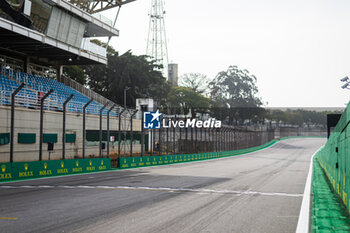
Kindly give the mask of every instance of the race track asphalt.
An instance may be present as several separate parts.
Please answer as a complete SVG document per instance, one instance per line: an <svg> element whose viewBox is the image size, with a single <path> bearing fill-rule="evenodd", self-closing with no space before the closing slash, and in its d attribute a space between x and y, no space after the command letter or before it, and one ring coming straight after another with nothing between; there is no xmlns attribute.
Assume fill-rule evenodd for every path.
<svg viewBox="0 0 350 233"><path fill-rule="evenodd" d="M0 232L93 232L153 233L160 232L195 232L280 233L295 232L297 224L311 157L327 140L320 138L295 138L281 141L266 149L248 154L219 159L181 164L116 171L6 183L0 184Z"/></svg>

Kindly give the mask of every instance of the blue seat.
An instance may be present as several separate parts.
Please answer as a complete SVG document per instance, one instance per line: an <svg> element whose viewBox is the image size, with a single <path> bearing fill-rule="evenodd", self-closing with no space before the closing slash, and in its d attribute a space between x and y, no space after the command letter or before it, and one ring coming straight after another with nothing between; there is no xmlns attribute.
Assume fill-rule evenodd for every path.
<svg viewBox="0 0 350 233"><path fill-rule="evenodd" d="M11 73L19 82L24 82L31 89L23 88L18 95L22 92L27 94L23 94L22 98L37 100L37 92L42 92L47 93L50 89L54 89L54 95L50 95L51 100L50 105L56 109L61 110L63 102L72 94L74 94L73 99L69 103L71 104L67 111L78 112L82 112L84 105L91 99L79 92L61 83L56 80L48 78L30 74L26 74L22 72L16 71ZM5 75L1 74L0 79L0 87L2 90L11 91L15 90L19 85L16 81L12 80L7 77L10 74L9 70L5 70ZM102 105L94 101L88 107L86 112L90 114L99 114L99 111ZM31 106L30 103L26 103L23 105L27 107ZM107 113L107 108L102 112L105 116ZM0 103L5 103L9 102L5 99L4 101L0 101ZM113 116L118 115L112 111L111 115Z"/></svg>

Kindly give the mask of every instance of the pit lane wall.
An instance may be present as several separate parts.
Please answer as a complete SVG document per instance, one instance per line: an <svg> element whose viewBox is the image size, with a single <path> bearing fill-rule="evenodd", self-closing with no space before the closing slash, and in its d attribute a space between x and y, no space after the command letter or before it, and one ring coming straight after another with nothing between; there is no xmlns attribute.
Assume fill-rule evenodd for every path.
<svg viewBox="0 0 350 233"><path fill-rule="evenodd" d="M87 173L110 170L111 168L111 164L110 159L106 158L93 158L89 159L82 159L60 160L41 161L23 162L4 163L0 163L0 182L29 179L36 178L41 178L45 177L67 175L72 174Z"/></svg>
<svg viewBox="0 0 350 233"><path fill-rule="evenodd" d="M350 200L348 195L350 194L350 125L349 127L350 119L350 102L342 115L338 123L329 138L325 146L317 153L316 158L320 164L324 171L333 189L342 201L344 205L349 212L350 208Z"/></svg>

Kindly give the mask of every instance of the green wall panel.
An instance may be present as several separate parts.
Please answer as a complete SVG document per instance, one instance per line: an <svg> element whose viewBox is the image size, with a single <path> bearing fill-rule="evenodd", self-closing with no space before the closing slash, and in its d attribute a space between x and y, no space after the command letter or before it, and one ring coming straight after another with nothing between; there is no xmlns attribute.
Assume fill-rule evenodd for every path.
<svg viewBox="0 0 350 233"><path fill-rule="evenodd" d="M75 143L76 141L76 134L66 134L66 143Z"/></svg>
<svg viewBox="0 0 350 233"><path fill-rule="evenodd" d="M0 133L0 145L4 145L10 143L10 133Z"/></svg>
<svg viewBox="0 0 350 233"><path fill-rule="evenodd" d="M36 143L36 134L34 133L18 133L18 143L27 144L32 144Z"/></svg>
<svg viewBox="0 0 350 233"><path fill-rule="evenodd" d="M47 134L43 134L43 143L50 143L48 142L53 143L57 143L57 134L49 134L45 133Z"/></svg>

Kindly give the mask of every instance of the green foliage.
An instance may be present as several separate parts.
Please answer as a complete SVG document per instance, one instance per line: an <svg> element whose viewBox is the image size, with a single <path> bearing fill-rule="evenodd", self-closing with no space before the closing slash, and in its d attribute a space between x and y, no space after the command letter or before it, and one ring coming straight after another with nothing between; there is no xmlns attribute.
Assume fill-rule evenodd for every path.
<svg viewBox="0 0 350 233"><path fill-rule="evenodd" d="M124 88L127 87L131 88L127 92L127 106L134 107L136 103L136 98L152 98L156 100L161 104L164 103L171 86L166 81L158 69L160 67L153 61L149 61L147 56L136 56L131 53L131 51L128 51L120 56L116 54L108 56L108 65L106 66L101 65L97 66L86 66L85 69L89 79L88 84L92 90L119 104L124 104Z"/></svg>
<svg viewBox="0 0 350 233"><path fill-rule="evenodd" d="M202 111L208 109L210 104L210 100L207 98L195 92L192 88L186 87L172 87L168 96L168 107L177 109L181 109L182 113L184 114L188 114L190 109L191 111L192 109L192 114L195 114L195 112Z"/></svg>
<svg viewBox="0 0 350 233"><path fill-rule="evenodd" d="M195 92L199 94L206 94L207 90L208 82L209 84L208 79L206 75L199 73L186 73L180 77L180 85L191 89Z"/></svg>
<svg viewBox="0 0 350 233"><path fill-rule="evenodd" d="M288 109L284 111L280 110L272 110L270 109L268 114L267 119L275 121L278 123L297 125L301 126L305 123L308 127L311 124L322 125L326 125L327 123L327 114L334 113L338 113L340 112L320 111L312 111L303 109L291 110L293 109Z"/></svg>
<svg viewBox="0 0 350 233"><path fill-rule="evenodd" d="M256 76L252 75L246 70L241 70L236 66L229 66L228 70L219 72L213 81L209 83L209 85L211 92L211 97L214 102L218 106L231 108L238 107L258 107L262 105L262 102L260 98L256 96L258 92L258 89L256 85Z"/></svg>
<svg viewBox="0 0 350 233"><path fill-rule="evenodd" d="M246 70L241 70L236 66L230 66L226 71L222 71L218 73L214 80L209 83L210 93L212 101L212 111L215 117L222 120L227 121L228 125L234 122L248 120L258 121L259 119L263 120L266 112L260 107L262 104L262 100L256 96L258 92L258 89L256 85L256 77L252 75Z"/></svg>
<svg viewBox="0 0 350 233"><path fill-rule="evenodd" d="M87 79L82 68L77 66L64 66L63 70L63 74L67 77L83 85L85 85L87 83Z"/></svg>

